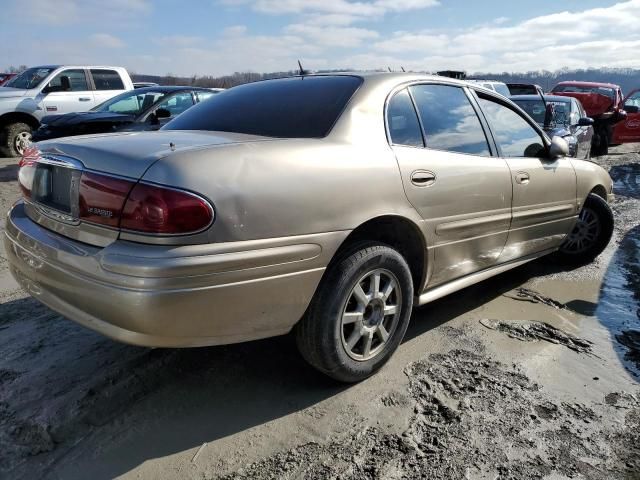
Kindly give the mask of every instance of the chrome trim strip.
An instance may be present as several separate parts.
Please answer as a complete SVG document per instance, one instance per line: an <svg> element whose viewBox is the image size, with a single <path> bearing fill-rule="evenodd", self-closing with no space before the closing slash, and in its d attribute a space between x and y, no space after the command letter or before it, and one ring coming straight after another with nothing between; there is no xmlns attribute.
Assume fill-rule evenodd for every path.
<svg viewBox="0 0 640 480"><path fill-rule="evenodd" d="M501 264L463 277L426 291L417 298L416 305L422 305L428 303L460 290L498 274L517 267L557 250L557 248L552 248L506 263Z"/></svg>

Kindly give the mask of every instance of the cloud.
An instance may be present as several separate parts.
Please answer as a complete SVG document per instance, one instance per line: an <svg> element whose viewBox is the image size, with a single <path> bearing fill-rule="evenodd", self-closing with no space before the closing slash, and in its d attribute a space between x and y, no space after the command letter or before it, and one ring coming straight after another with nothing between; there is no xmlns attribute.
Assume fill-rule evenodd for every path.
<svg viewBox="0 0 640 480"><path fill-rule="evenodd" d="M11 4L3 7L3 14L7 14L8 18L17 19L21 21L49 26L55 26L75 24L105 24L105 22L123 22L130 23L132 18L137 18L141 15L151 12L152 6L149 0L110 0L106 3L100 0L12 0Z"/></svg>
<svg viewBox="0 0 640 480"><path fill-rule="evenodd" d="M244 35L247 31L247 27L244 25L233 25L235 26L230 26L225 28L222 32L223 37L224 36L237 36Z"/></svg>
<svg viewBox="0 0 640 480"><path fill-rule="evenodd" d="M91 44L99 48L122 48L126 45L122 40L112 35L104 33L97 33L93 34L89 37Z"/></svg>
<svg viewBox="0 0 640 480"><path fill-rule="evenodd" d="M201 44L205 41L203 37L198 36L182 35L169 35L152 39L154 43L163 47L187 47L199 44Z"/></svg>
<svg viewBox="0 0 640 480"><path fill-rule="evenodd" d="M286 27L285 31L292 34L297 34L305 37L314 44L326 47L338 47L349 48L358 46L366 40L378 38L379 34L375 31L359 28L350 27L320 26L305 24L293 24Z"/></svg>

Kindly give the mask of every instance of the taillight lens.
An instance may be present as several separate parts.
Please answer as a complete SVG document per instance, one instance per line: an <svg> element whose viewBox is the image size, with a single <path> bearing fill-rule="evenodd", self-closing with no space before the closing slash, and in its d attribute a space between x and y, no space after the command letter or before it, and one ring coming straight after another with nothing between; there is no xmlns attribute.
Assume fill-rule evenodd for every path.
<svg viewBox="0 0 640 480"><path fill-rule="evenodd" d="M207 201L196 195L187 192L149 184L138 183L130 193L123 211L120 226L123 229L146 233L159 234L181 234L197 232L209 226L213 220L213 210Z"/></svg>
<svg viewBox="0 0 640 480"><path fill-rule="evenodd" d="M34 178L36 165L40 158L40 152L38 148L34 146L27 147L19 163L18 180L19 186L25 198L30 199Z"/></svg>
<svg viewBox="0 0 640 480"><path fill-rule="evenodd" d="M117 228L119 225L123 208L128 195L131 190L135 185L134 181L88 172L84 172L81 177L79 187L79 218L82 220Z"/></svg>

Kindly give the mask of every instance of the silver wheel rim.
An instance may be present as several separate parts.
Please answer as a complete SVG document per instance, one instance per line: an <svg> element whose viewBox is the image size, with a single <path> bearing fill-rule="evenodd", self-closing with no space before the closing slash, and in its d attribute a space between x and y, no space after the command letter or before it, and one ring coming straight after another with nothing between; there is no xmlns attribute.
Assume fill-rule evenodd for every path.
<svg viewBox="0 0 640 480"><path fill-rule="evenodd" d="M600 234L600 222L598 217L594 211L585 207L582 210L575 226L571 233L568 235L563 246L563 250L568 253L577 254L583 253L593 246Z"/></svg>
<svg viewBox="0 0 640 480"><path fill-rule="evenodd" d="M30 146L32 137L31 133L27 132L20 132L15 138L14 142L16 151L21 155L25 153L23 152Z"/></svg>
<svg viewBox="0 0 640 480"><path fill-rule="evenodd" d="M394 333L400 317L402 301L402 295L397 277L387 269L377 269L362 276L352 289L343 308L341 320L341 336L343 348L352 359L359 361L368 361L381 353Z"/></svg>

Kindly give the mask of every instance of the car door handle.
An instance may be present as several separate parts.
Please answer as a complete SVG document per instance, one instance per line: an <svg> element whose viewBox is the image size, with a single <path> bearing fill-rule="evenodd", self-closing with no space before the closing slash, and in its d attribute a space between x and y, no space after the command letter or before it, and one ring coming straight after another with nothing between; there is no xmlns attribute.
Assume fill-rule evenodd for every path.
<svg viewBox="0 0 640 480"><path fill-rule="evenodd" d="M515 176L516 183L521 184L528 184L530 180L530 175L526 172L517 172Z"/></svg>
<svg viewBox="0 0 640 480"><path fill-rule="evenodd" d="M411 182L415 185L420 187L424 187L432 185L436 179L436 175L432 172L424 170L416 170L411 175Z"/></svg>
<svg viewBox="0 0 640 480"><path fill-rule="evenodd" d="M88 97L81 97L80 96L79 101L84 102L86 102L92 100Z"/></svg>

